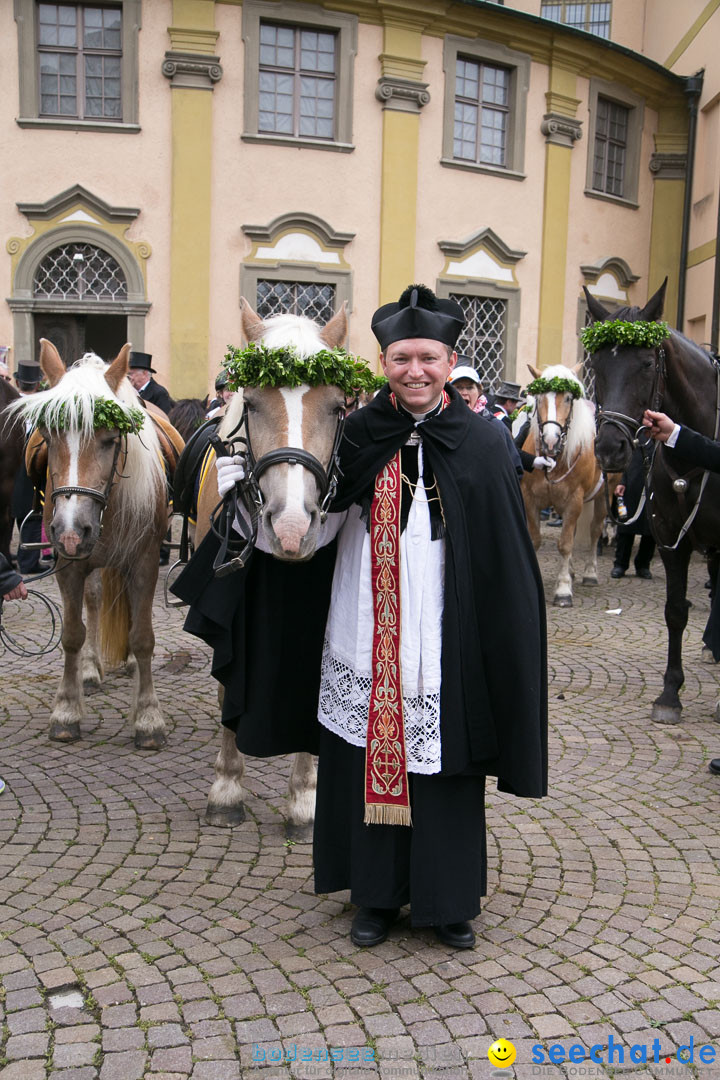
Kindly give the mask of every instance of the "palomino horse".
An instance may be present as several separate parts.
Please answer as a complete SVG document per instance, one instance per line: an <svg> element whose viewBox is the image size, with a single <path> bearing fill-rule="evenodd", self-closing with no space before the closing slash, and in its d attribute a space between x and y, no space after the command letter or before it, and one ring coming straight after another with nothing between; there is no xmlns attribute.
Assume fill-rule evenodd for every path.
<svg viewBox="0 0 720 1080"><path fill-rule="evenodd" d="M45 493L45 529L58 556L57 577L64 608L64 669L51 717L50 738L67 743L78 739L84 710L83 681L99 684L104 674L98 639L100 635L108 660L118 662L133 654L136 668L132 715L136 749L159 749L166 743L166 726L153 685L151 666L154 642L152 607L158 572L160 547L168 526L167 488L162 459L162 444L148 413L138 434L131 412L142 404L127 379L130 344L126 344L110 366L91 353L67 370L54 345L42 338L40 364L51 388L22 401L13 408L39 429L28 445L29 471L33 471L32 453L41 450L39 435L47 443L47 483ZM83 618L83 597L87 608L87 636ZM178 451L183 443L173 432ZM102 424L103 411L109 423ZM114 419L118 427L107 426Z"/></svg>
<svg viewBox="0 0 720 1080"><path fill-rule="evenodd" d="M601 347L591 357L599 406L596 454L605 469L625 470L637 441L645 408L664 411L676 421L714 439L720 437L719 369L708 353L673 329L658 346L611 344ZM654 452L648 450L648 517L666 572L665 618L668 631L668 651L663 690L653 704L652 718L655 722L673 724L681 721L682 706L678 693L683 684L682 638L687 622L688 604L686 598L689 560L693 549L704 551L720 548L720 476L690 466L660 443ZM586 293L589 311L597 322L621 320L627 323L654 323L662 317L665 283L643 308L633 307L608 312L598 300ZM714 716L720 722L720 702Z"/></svg>
<svg viewBox="0 0 720 1080"><path fill-rule="evenodd" d="M6 407L19 399L19 394L6 379L0 377L0 552L10 558L10 543L13 527L11 505L14 481L22 462L23 446L23 431L21 427L7 419Z"/></svg>
<svg viewBox="0 0 720 1080"><path fill-rule="evenodd" d="M530 429L523 449L531 454L548 456L557 462L553 470L535 470L522 476L522 489L530 531L536 551L540 545L540 510L552 506L563 519L557 546L561 559L553 601L554 606L569 607L573 605L572 582L572 557L578 523L585 503L592 503L592 516L589 528L589 546L582 584L597 585L597 542L601 534L605 513L604 496L602 490L602 474L594 455L595 422L593 408L585 398L583 387L574 371L560 365L545 368L542 372L528 366L535 379L551 380L557 378L578 386L577 395L567 390L543 392L536 394Z"/></svg>
<svg viewBox="0 0 720 1080"><path fill-rule="evenodd" d="M329 472L334 445L344 413L344 394L337 386L244 388L233 397L219 428L219 438L226 438L246 418L246 435L256 463L254 469L263 498L257 545L280 560L298 562L311 558L316 549L322 517L322 492L317 469L309 462L291 464L285 451L289 446L312 457L321 471ZM241 314L243 333L249 342L262 341L269 349L292 345L302 357L340 345L347 335L346 305L322 328L303 316L279 315L262 321L243 298ZM211 825L232 826L244 820L242 781L245 761L236 746L234 733L223 727L221 746L215 764L216 778L209 793L206 819ZM297 753L294 759L289 785L287 836L306 839L315 816L316 762L310 753ZM218 502L215 468L209 470L199 495L196 540L198 545L207 531L212 510Z"/></svg>

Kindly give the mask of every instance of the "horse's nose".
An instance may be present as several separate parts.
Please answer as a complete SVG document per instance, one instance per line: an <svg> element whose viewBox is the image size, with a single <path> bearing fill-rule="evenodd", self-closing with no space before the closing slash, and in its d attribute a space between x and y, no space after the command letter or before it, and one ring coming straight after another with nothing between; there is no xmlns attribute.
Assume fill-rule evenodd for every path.
<svg viewBox="0 0 720 1080"><path fill-rule="evenodd" d="M59 528L51 523L50 530L50 538L54 547L70 557L76 556L89 542L91 535L91 527L87 525L74 528Z"/></svg>

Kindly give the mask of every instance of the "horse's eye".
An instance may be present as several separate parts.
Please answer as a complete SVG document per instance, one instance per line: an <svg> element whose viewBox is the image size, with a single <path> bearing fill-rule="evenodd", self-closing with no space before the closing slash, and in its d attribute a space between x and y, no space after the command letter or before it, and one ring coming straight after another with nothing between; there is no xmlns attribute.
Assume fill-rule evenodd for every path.
<svg viewBox="0 0 720 1080"><path fill-rule="evenodd" d="M256 410L256 406L251 402L246 400L246 403L245 403L248 413L254 413L258 410Z"/></svg>

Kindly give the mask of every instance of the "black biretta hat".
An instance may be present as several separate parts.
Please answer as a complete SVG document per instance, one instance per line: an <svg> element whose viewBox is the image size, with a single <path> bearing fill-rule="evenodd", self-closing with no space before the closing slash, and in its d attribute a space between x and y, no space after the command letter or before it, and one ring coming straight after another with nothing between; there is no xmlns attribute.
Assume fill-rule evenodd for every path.
<svg viewBox="0 0 720 1080"><path fill-rule="evenodd" d="M154 374L156 370L151 367L152 355L142 352L131 351L129 359L129 369L142 369Z"/></svg>
<svg viewBox="0 0 720 1080"><path fill-rule="evenodd" d="M424 338L441 341L453 349L465 324L465 317L461 306L452 300L438 298L428 287L418 284L406 288L398 302L383 305L374 314L371 327L383 350L396 341L415 338Z"/></svg>

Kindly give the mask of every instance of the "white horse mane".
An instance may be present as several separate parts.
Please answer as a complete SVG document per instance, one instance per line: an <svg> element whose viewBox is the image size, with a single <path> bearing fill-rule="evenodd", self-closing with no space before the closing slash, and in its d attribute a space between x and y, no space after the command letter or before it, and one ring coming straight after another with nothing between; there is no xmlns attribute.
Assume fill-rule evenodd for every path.
<svg viewBox="0 0 720 1080"><path fill-rule="evenodd" d="M62 418L62 427L72 434L78 433L82 441L92 440L95 431L93 422L95 403L100 398L112 400L129 416L131 408L142 408L142 404L129 380L123 379L115 394L104 377L108 365L95 353L87 353L71 366L55 386L12 403L12 410L22 414L27 423L35 427L43 409L45 424L51 428ZM140 432L127 434L127 456L122 483L116 483L112 491L119 511L118 536L128 540L130 536L145 532L150 521L154 520L157 491L165 482L160 445L154 425L148 414Z"/></svg>
<svg viewBox="0 0 720 1080"><path fill-rule="evenodd" d="M281 314L264 320L265 329L261 339L263 344L269 348L280 348L284 346L293 346L301 357L305 358L329 347L320 335L321 328L307 317L290 314ZM224 416L219 426L218 433L221 438L227 436L237 425L241 419L244 406L242 388L233 397L228 405Z"/></svg>
<svg viewBox="0 0 720 1080"><path fill-rule="evenodd" d="M591 403L584 396L574 400L565 450L566 456L571 459L594 444L596 433L595 412ZM550 380L556 377L576 382L582 389L585 395L585 388L580 378L570 369L562 365L544 367L541 372L541 378ZM539 440L539 427L535 410L531 417L532 431Z"/></svg>

